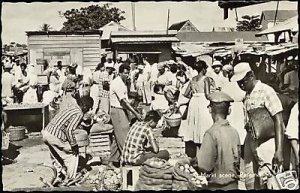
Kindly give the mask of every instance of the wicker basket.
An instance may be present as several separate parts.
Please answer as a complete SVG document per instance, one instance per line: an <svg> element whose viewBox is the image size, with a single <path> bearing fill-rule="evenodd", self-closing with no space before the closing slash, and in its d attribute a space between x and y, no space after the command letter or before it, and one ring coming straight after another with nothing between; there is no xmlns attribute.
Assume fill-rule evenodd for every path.
<svg viewBox="0 0 300 193"><path fill-rule="evenodd" d="M165 116L165 119L167 123L170 127L176 127L180 126L181 122L181 118L182 120L181 116L180 118L174 118L176 119Z"/></svg>
<svg viewBox="0 0 300 193"><path fill-rule="evenodd" d="M10 138L11 141L16 141L21 140L25 138L25 135L26 127L22 126L18 126L12 127L12 126L8 128L8 131Z"/></svg>

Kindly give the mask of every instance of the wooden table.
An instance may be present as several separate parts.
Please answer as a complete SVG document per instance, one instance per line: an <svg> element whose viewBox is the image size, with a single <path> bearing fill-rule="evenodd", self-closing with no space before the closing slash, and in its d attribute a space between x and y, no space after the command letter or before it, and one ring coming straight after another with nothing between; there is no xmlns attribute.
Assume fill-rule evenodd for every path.
<svg viewBox="0 0 300 193"><path fill-rule="evenodd" d="M3 109L7 114L7 124L13 126L25 126L31 131L41 131L48 124L49 120L49 105L41 103L29 104L19 104L15 103L4 107Z"/></svg>

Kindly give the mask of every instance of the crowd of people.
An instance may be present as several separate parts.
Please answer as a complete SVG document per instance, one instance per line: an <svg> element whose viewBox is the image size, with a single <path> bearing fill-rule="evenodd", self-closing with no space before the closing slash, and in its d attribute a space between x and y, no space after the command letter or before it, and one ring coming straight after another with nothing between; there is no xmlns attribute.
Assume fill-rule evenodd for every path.
<svg viewBox="0 0 300 193"><path fill-rule="evenodd" d="M282 114L283 110L282 102L273 88L257 79L257 75L250 62L240 61L236 59L224 65L222 61L216 59L210 67L203 59L186 65L179 56L175 60L153 63L144 58L139 62L131 60L124 61L120 58L114 63L112 59L103 57L92 73L88 68L79 73L76 62L63 69L61 60L52 68L46 62L43 74L47 75L49 83L49 89L43 93L42 102L50 104L50 108L55 114L43 132L44 141L49 147L52 156L58 165L58 176L74 177L74 169L67 165L70 161L69 156L78 156L78 146L74 137L74 130L80 125L82 120L91 119L89 125L93 124L93 115L86 118L85 114L96 115L100 110L110 115L114 138L111 145L110 167L118 167L122 164L140 165L146 160L152 157L157 157L168 160L169 156L169 151L159 149L155 129L158 125L169 127L164 120L164 115L171 111L178 111L183 117L177 134L185 141L185 152L200 172L217 174L209 180L211 189L220 189L225 190L238 188L237 180L240 173L240 159L245 161L246 189L259 189L265 186L255 174L267 175L271 172L265 166L282 165L284 160L283 153L285 136L289 139L293 148L294 152L298 152L298 118L298 96L294 96L298 90L297 57L288 67L289 71L284 71L283 82L279 88L284 92L292 95L291 99L293 108L288 124L284 123ZM28 103L38 102L37 77L34 73L34 65L14 64L4 61L3 65L2 84L2 101L9 103L19 102ZM254 130L249 112L258 108L265 108L274 122L274 135L263 141L253 136ZM299 163L298 153L294 153L296 161L296 167ZM140 106L149 107L146 112L140 110ZM57 103L59 103L59 110L54 111ZM224 178L219 176L223 174L231 174ZM65 162L61 163L58 157L62 158Z"/></svg>

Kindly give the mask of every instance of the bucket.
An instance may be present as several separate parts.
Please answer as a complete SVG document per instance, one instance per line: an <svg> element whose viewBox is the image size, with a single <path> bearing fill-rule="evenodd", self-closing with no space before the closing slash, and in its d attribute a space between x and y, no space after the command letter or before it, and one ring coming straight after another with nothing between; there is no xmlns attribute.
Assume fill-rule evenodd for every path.
<svg viewBox="0 0 300 193"><path fill-rule="evenodd" d="M26 128L25 126L18 126L12 127L12 126L8 128L9 137L11 141L17 141L21 140L25 138L25 134Z"/></svg>

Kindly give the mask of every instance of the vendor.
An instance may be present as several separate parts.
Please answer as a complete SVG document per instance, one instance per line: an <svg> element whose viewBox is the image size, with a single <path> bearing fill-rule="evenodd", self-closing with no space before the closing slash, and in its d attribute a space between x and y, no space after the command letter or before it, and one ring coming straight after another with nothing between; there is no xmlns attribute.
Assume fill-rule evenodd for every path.
<svg viewBox="0 0 300 193"><path fill-rule="evenodd" d="M208 180L208 190L231 190L238 189L238 180L240 160L240 141L239 136L236 130L232 127L226 119L230 112L230 102L233 102L233 99L228 95L222 92L216 92L211 94L210 99L209 109L214 123L211 128L206 131L203 140L200 150L198 150L197 155L198 167L201 173L210 174L211 177Z"/></svg>
<svg viewBox="0 0 300 193"><path fill-rule="evenodd" d="M129 131L127 136L122 154L121 162L124 164L135 165L141 165L148 159L155 157L162 159L169 160L169 152L166 150L162 150L160 151L157 143L154 136L153 130L156 126L160 118L160 117L157 111L149 111L146 116L144 121L139 121L132 125Z"/></svg>
<svg viewBox="0 0 300 193"><path fill-rule="evenodd" d="M16 76L15 80L16 80L14 92L15 95L18 103L21 103L23 100L23 96L25 92L29 89L29 83L30 79L27 72L27 65L24 63L23 63L20 65L21 69L21 73L17 76Z"/></svg>
<svg viewBox="0 0 300 193"><path fill-rule="evenodd" d="M83 115L91 109L93 105L93 99L87 96L85 96L77 100L77 105L61 110L50 122L45 129L42 130L43 142L49 147L51 158L53 161L53 165L57 172L57 175L54 180L52 184L56 186L64 181L75 178L78 164L78 160L79 148L76 141L74 132L77 128L81 122Z"/></svg>
<svg viewBox="0 0 300 193"><path fill-rule="evenodd" d="M4 63L4 72L2 74L2 95L2 100L5 100L6 103L10 103L9 104L14 102L13 93L13 88L15 84L15 78L13 74L11 74L12 64L10 63Z"/></svg>

